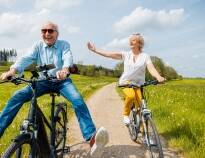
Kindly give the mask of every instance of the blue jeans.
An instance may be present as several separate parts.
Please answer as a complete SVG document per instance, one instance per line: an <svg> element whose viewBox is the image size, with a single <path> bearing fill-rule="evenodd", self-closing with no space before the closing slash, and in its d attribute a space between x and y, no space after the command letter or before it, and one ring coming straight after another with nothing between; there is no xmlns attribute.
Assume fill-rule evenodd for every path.
<svg viewBox="0 0 205 158"><path fill-rule="evenodd" d="M36 88L37 88L36 92L37 97L38 97L44 94L54 91L59 91L61 95L71 102L78 120L82 134L85 140L89 140L94 133L96 132L96 129L91 117L88 109L82 97L74 85L71 79L65 79L67 80L59 81L48 81L38 82ZM0 137L3 135L4 131L12 122L14 118L17 114L22 105L26 102L30 101L33 95L32 90L30 86L28 86L14 93L14 94L9 100L0 115Z"/></svg>

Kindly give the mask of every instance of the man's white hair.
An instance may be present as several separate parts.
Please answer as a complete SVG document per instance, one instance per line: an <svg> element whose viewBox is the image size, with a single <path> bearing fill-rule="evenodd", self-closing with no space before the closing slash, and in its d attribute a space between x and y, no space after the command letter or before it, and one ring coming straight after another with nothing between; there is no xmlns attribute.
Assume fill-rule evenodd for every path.
<svg viewBox="0 0 205 158"><path fill-rule="evenodd" d="M50 21L45 22L42 26L42 27L46 25L52 25L55 29L58 33L59 32L58 27L59 26L55 23Z"/></svg>

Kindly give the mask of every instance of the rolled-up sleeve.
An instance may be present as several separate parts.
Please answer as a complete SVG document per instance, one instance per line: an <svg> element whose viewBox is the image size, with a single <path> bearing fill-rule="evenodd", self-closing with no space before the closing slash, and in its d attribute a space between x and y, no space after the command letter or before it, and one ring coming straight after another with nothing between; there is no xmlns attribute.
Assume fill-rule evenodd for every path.
<svg viewBox="0 0 205 158"><path fill-rule="evenodd" d="M70 44L66 42L65 42L63 46L62 56L63 64L63 68L67 67L67 68L73 65L73 58L70 48Z"/></svg>
<svg viewBox="0 0 205 158"><path fill-rule="evenodd" d="M146 63L147 65L151 63L152 63L150 56L147 54L146 55Z"/></svg>
<svg viewBox="0 0 205 158"><path fill-rule="evenodd" d="M14 68L18 71L17 72L21 74L25 69L26 68L34 62L35 62L37 58L37 54L38 48L37 50L37 45L35 44L30 50L27 54L19 58L10 68Z"/></svg>

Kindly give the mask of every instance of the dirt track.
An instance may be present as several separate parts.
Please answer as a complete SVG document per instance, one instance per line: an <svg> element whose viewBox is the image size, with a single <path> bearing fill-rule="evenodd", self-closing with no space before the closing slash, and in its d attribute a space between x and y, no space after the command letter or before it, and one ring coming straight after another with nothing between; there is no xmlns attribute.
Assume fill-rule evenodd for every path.
<svg viewBox="0 0 205 158"><path fill-rule="evenodd" d="M93 119L95 123L97 128L104 126L108 130L110 139L109 143L106 146L102 158L142 158L146 157L146 152L144 148L140 145L132 141L129 136L127 129L122 122L122 109L123 103L116 91L115 88L116 83L112 83L104 87L99 90L86 101ZM79 127L76 118L77 117L73 117L69 123L69 131L68 136L71 148L71 153L65 156L67 158L90 158L89 153L89 144L85 143L81 135ZM166 148L166 146L163 139L163 147L165 158L178 158L176 151Z"/></svg>

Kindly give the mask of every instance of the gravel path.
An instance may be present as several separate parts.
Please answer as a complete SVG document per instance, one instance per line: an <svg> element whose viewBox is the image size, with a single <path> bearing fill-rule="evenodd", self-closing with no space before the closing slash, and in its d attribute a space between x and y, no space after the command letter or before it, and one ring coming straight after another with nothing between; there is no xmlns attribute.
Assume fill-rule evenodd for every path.
<svg viewBox="0 0 205 158"><path fill-rule="evenodd" d="M86 101L93 119L95 123L97 128L104 126L108 130L110 139L109 143L106 146L102 158L142 158L146 157L146 152L144 148L139 144L133 142L129 137L127 129L122 122L122 110L123 102L117 93L115 89L116 83L113 83L103 87L99 90ZM68 158L90 158L89 153L89 144L85 143L81 135L79 127L77 122L76 117L73 117L69 123L69 128L68 137L70 144L71 148L71 152L64 157ZM171 149L165 148L165 142L162 137L163 147L165 158L178 158L181 156L177 156L177 152Z"/></svg>

